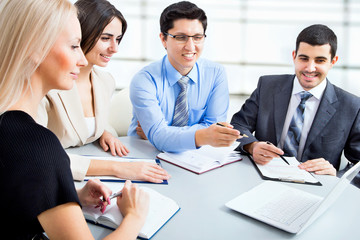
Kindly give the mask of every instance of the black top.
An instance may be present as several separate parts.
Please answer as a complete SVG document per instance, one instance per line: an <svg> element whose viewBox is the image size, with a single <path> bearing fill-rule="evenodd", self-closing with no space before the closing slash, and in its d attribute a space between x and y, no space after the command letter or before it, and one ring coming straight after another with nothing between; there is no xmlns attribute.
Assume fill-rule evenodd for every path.
<svg viewBox="0 0 360 240"><path fill-rule="evenodd" d="M0 116L0 189L1 195L0 199L1 213L1 238L9 234L9 237L3 239L31 239L35 234L44 232L37 218L38 215L47 210L69 202L75 202L80 204L74 184L70 168L70 162L67 155L56 136L49 130L37 124L27 113L20 111L8 111Z"/></svg>

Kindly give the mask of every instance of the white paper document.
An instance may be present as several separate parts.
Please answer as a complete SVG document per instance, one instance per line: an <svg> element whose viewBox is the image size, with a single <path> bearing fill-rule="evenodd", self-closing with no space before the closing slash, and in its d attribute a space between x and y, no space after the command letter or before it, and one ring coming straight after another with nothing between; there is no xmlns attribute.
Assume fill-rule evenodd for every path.
<svg viewBox="0 0 360 240"><path fill-rule="evenodd" d="M142 189L148 193L150 197L149 211L144 225L140 231L139 236L140 237L145 239L149 239L167 223L180 209L177 203L173 200L150 188L142 187ZM111 200L111 204L108 206L103 214L100 212L99 208L94 208L94 206L84 207L82 209L84 215L87 220L95 224L96 224L113 229L115 229L119 226L123 219L119 209L116 203L116 198ZM122 189L113 189L114 192L121 190Z"/></svg>
<svg viewBox="0 0 360 240"><path fill-rule="evenodd" d="M179 166L191 171L199 174L222 166L228 164L238 161L242 159L240 153L232 150L234 150L239 143L235 144L229 147L214 147L207 145L195 150L192 150L179 153L170 153L166 152L164 153L160 153L157 157L161 159Z"/></svg>
<svg viewBox="0 0 360 240"><path fill-rule="evenodd" d="M275 158L265 165L261 165L256 163L256 165L263 176L272 179L283 181L293 182L306 183L304 182L311 183L318 183L319 181L310 173L305 170L299 168L298 165L300 164L295 157L284 157L289 162L289 166L282 158Z"/></svg>

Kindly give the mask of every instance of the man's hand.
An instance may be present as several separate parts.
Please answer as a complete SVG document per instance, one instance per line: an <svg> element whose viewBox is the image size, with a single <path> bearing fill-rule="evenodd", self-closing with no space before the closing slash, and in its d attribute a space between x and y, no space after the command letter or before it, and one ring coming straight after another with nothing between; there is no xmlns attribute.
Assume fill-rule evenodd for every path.
<svg viewBox="0 0 360 240"><path fill-rule="evenodd" d="M216 125L218 124L213 124L207 128L197 130L195 134L195 143L197 147L200 147L204 145L210 145L214 147L224 147L229 146L234 143L234 141L240 138L241 138L239 130L233 129L233 126L227 123L223 122L219 123L224 126Z"/></svg>
<svg viewBox="0 0 360 240"><path fill-rule="evenodd" d="M300 164L298 168L303 169L309 172L314 172L315 174L324 175L329 175L336 176L336 170L331 163L323 158L319 158L317 159L309 160L305 162Z"/></svg>
<svg viewBox="0 0 360 240"><path fill-rule="evenodd" d="M278 148L272 144L268 144L265 142L254 142L244 146L244 150L251 154L255 162L259 164L264 165L268 163L274 158L276 158L280 156L278 155L282 155L285 153L279 148Z"/></svg>
<svg viewBox="0 0 360 240"><path fill-rule="evenodd" d="M137 122L138 124L136 128L136 132L138 135L139 136L143 139L145 140L149 140L148 139L145 134L138 120Z"/></svg>

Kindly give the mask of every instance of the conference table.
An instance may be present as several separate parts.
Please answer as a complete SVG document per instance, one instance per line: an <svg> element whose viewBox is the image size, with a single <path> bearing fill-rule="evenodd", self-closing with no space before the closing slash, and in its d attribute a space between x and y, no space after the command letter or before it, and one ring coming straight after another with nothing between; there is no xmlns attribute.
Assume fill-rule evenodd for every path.
<svg viewBox="0 0 360 240"><path fill-rule="evenodd" d="M246 216L229 209L224 204L230 200L260 184L264 181L260 176L252 163L247 156L243 156L243 160L222 167L199 175L161 160L163 168L172 176L167 185L157 184L140 183L139 185L151 188L175 200L182 209L166 224L156 234L152 239L157 240L226 239L264 239L268 240L275 239L324 239L328 240L351 239L360 239L360 190L352 185L348 186L344 192L330 208L302 233L298 235L288 233ZM128 157L137 158L155 158L159 151L154 148L149 141L127 136L118 138L131 150ZM283 184L325 197L338 180L336 176L316 176L321 182L322 186L309 185L292 183ZM106 156L111 156L108 152L104 152L96 142L82 147L67 149L67 152L83 155ZM90 229L96 239L100 239L109 234L111 230L88 223ZM84 186L85 182L75 182L76 187ZM106 183L113 186L119 183Z"/></svg>

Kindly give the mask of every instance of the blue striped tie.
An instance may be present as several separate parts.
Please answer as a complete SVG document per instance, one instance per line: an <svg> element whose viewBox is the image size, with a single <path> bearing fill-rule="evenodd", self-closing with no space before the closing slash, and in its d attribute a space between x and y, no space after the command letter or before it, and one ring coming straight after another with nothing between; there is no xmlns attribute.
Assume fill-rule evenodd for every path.
<svg viewBox="0 0 360 240"><path fill-rule="evenodd" d="M297 158L299 145L304 119L305 102L312 96L312 94L308 92L303 91L301 92L300 93L301 101L296 110L291 121L287 135L285 141L283 149L284 151L287 155L291 155Z"/></svg>
<svg viewBox="0 0 360 240"><path fill-rule="evenodd" d="M182 76L178 81L179 87L180 85L181 90L177 98L175 106L175 110L174 113L172 126L176 126L180 127L185 126L188 124L189 112L188 114L187 94L187 86L189 79L187 76Z"/></svg>

